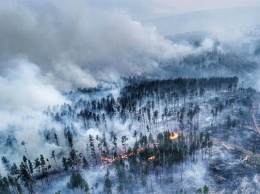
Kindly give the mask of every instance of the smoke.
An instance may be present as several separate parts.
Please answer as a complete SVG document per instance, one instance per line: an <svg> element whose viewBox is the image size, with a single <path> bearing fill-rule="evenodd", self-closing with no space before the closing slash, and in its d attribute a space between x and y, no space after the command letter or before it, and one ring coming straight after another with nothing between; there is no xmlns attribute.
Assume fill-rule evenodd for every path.
<svg viewBox="0 0 260 194"><path fill-rule="evenodd" d="M65 102L65 98L51 85L46 82L46 76L41 75L41 71L38 66L23 59L16 60L7 62L3 65L7 66L0 77L0 90L1 94L0 99L0 109L14 112L15 111L22 111L28 108L39 110L43 110L49 106Z"/></svg>
<svg viewBox="0 0 260 194"><path fill-rule="evenodd" d="M19 162L25 152L24 147L20 145L21 141L25 141L29 158L39 157L39 153L49 158L52 150L56 153L67 153L69 149L64 140L64 124L57 124L41 112L49 106L71 102L62 95L61 91L67 91L79 87L89 87L96 86L100 80L116 80L121 76L125 76L147 72L156 72L160 67L160 62L173 58L177 60L182 57L192 54L200 54L216 47L216 42L214 38L203 37L200 45L196 47L189 43L178 43L171 41L160 35L155 27L145 25L138 21L133 20L130 16L121 10L100 10L83 1L69 2L34 2L2 2L0 9L0 116L0 138L5 141L9 134L14 135L18 141L15 155L11 150L7 150L3 141L0 145L1 155L6 156L11 161ZM86 144L90 134L102 137L102 132L106 131L106 138L109 139L109 132L115 130L118 140L125 134L128 138L127 142L129 146L134 144L133 131L138 129L138 124L133 126L131 131L129 130L130 122L123 124L118 121L113 123L107 122L108 129L96 128L85 130L79 123L68 120L67 125L74 124L78 134L74 138L74 145L77 150L86 152ZM188 177L197 178L195 185L199 187L205 184L206 169L199 164L194 166L195 170L185 172ZM233 45L241 36L237 36L231 40L224 35L218 35L219 39L223 40L225 44L218 45L218 49L225 50L236 50ZM43 136L44 130L53 128L59 138L61 137L59 146L53 143L46 142ZM239 49L245 47L251 43L247 39L239 44ZM0 162L0 173L5 172ZM118 149L123 149L120 143ZM259 44L254 47L258 48Z"/></svg>
<svg viewBox="0 0 260 194"><path fill-rule="evenodd" d="M36 64L46 77L48 82L60 90L67 90L77 87L96 86L99 80L115 80L121 76L125 76L147 72L155 71L158 66L158 61L169 58L183 56L196 52L191 45L175 44L158 34L157 29L153 27L144 26L141 22L135 21L128 15L120 10L98 10L98 8L92 7L85 2L79 1L72 3L67 2L59 3L47 1L48 3L41 2L36 4L32 2L10 3L5 3L0 10L0 39L2 44L0 45L1 59L12 59L17 57L17 55L24 55L32 63ZM205 45L204 51L210 46L206 40ZM0 69L6 69L5 65L1 64Z"/></svg>
<svg viewBox="0 0 260 194"><path fill-rule="evenodd" d="M42 111L47 109L48 106L52 106L57 104L61 104L65 102L69 102L55 87L48 82L48 77L42 73L41 69L35 64L30 62L24 57L15 58L17 59L9 60L3 60L0 62L2 67L4 67L0 74L0 116L1 120L0 127L0 134L1 142L0 146L1 152L1 157L5 156L12 161L18 162L22 155L26 155L24 149L21 145L21 141L27 142L28 153L30 153L30 157L38 157L38 152L35 152L35 148L47 155L50 149L54 150L61 149L59 148L50 147L51 145L44 144L43 140L39 135L39 130L44 129L43 123L49 123L46 116L41 113ZM14 137L12 148L5 146L8 136ZM0 173L5 173L1 164L0 169ZM43 146L38 147L41 142Z"/></svg>
<svg viewBox="0 0 260 194"><path fill-rule="evenodd" d="M215 28L210 28L213 34L206 33L202 38L198 48L189 42L184 42L172 41L160 35L161 30L169 30L168 33L181 31L181 26L185 26L185 29L191 31L190 22L198 28L201 26L193 20L188 19L197 16L199 20L201 16L210 15L211 12L196 13L185 15L177 16L171 21L171 17L158 20L167 23L167 28L159 28L153 27L159 25L155 22L141 22L133 20L128 14L125 9L118 9L109 7L106 9L96 3L86 1L66 2L61 3L52 1L44 2L18 1L20 2L3 2L0 11L0 71L5 71L7 67L3 61L19 58L21 55L25 57L27 61L36 65L45 78L46 83L61 91L67 91L79 87L89 87L96 86L100 80L114 81L123 76L127 76L137 74L157 72L161 68L160 63L165 60L172 59L178 60L181 58L191 54L199 54L217 47L220 51L231 52L239 50L248 52L251 49L250 53L257 53L257 45L251 46L252 41L243 35L251 33L240 27L238 33L232 28ZM204 17L208 24L217 19L223 21L221 16L222 11L215 11L210 18ZM251 9L247 8L245 12L250 20L250 23L257 23L252 18L257 12L253 8L253 13L249 15ZM232 12L235 17L240 10L232 9ZM183 16L184 20L178 21ZM225 9L223 13L228 12ZM228 19L236 22L231 18ZM187 19L189 23L185 22ZM221 44L217 41L220 40Z"/></svg>
<svg viewBox="0 0 260 194"><path fill-rule="evenodd" d="M234 193L235 194L240 193L238 192L248 193L252 193L256 192L252 189L252 184L253 186L254 184L259 191L259 175L255 175L251 181L248 177L247 179L247 177L243 178L239 187Z"/></svg>

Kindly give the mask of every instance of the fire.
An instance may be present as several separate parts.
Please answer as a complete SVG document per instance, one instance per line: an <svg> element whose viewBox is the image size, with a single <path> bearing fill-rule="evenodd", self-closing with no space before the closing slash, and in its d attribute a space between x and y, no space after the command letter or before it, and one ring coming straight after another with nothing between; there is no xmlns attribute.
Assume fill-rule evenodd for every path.
<svg viewBox="0 0 260 194"><path fill-rule="evenodd" d="M112 163L116 161L118 159L116 158L110 158L102 157L101 160L104 161L108 161L106 162Z"/></svg>
<svg viewBox="0 0 260 194"><path fill-rule="evenodd" d="M247 161L249 157L250 156L246 156L244 160L245 161Z"/></svg>
<svg viewBox="0 0 260 194"><path fill-rule="evenodd" d="M154 161L155 160L155 156L152 156L148 158L148 161Z"/></svg>
<svg viewBox="0 0 260 194"><path fill-rule="evenodd" d="M179 134L176 134L172 133L169 137L170 140L173 140L179 137Z"/></svg>
<svg viewBox="0 0 260 194"><path fill-rule="evenodd" d="M115 158L101 157L101 160L107 162L112 163L119 159L120 158L125 159L129 157L127 156L131 156L135 154L132 152L128 155L123 153L117 157Z"/></svg>
<svg viewBox="0 0 260 194"><path fill-rule="evenodd" d="M124 159L128 158L128 155L126 154L124 154L120 156L123 160Z"/></svg>
<svg viewBox="0 0 260 194"><path fill-rule="evenodd" d="M119 158L122 158L122 159L127 159L127 158L136 154L134 152L132 152L128 154L123 152L121 154L120 153L118 157L115 157L116 158L112 157L112 158L109 158L109 157L101 157L101 160L102 162L107 162L111 164L111 163L113 163L118 160ZM148 161L154 161L155 160L155 156L152 156L148 158ZM142 147L138 149L137 152L143 151L146 148ZM154 143L154 145L150 146L150 148L153 148L154 146L159 145L159 143ZM178 137L178 134L173 135L174 137L173 139L174 139ZM177 135L177 137L175 137ZM103 163L102 163L103 164Z"/></svg>

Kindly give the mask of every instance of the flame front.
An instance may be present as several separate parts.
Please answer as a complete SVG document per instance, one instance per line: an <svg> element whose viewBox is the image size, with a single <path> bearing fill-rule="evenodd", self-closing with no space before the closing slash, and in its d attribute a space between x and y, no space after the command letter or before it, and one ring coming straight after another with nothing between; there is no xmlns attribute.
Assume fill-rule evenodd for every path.
<svg viewBox="0 0 260 194"><path fill-rule="evenodd" d="M104 162L113 163L119 159L119 158L126 159L130 156L136 155L134 154L136 153L132 152L128 154L124 152L123 152L117 157L110 158L108 157L101 157L101 161ZM152 156L148 158L148 161L152 161L155 160L155 156ZM142 151L146 148L142 147L138 149L137 152L138 154L141 150ZM155 144L149 147L152 148L155 146L157 146L160 144L158 143L153 143ZM178 134L177 135L178 137Z"/></svg>
<svg viewBox="0 0 260 194"><path fill-rule="evenodd" d="M179 137L179 134L174 134L172 133L169 137L170 140L173 140Z"/></svg>
<svg viewBox="0 0 260 194"><path fill-rule="evenodd" d="M102 157L101 160L104 161L108 161L106 162L112 163L116 161L118 159L116 158L110 158Z"/></svg>

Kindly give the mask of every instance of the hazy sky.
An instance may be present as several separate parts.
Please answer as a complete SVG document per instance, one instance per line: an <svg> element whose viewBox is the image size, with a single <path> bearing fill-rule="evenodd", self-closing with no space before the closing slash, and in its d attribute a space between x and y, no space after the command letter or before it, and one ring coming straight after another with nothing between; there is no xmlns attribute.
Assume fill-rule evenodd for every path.
<svg viewBox="0 0 260 194"><path fill-rule="evenodd" d="M140 0L108 0L104 1L98 0L92 1L87 1L89 5L100 8L105 10L110 9L119 9L123 10L129 14L130 14L132 18L142 20L172 15L175 14L180 14L189 12L207 10L218 9L239 7L260 6L260 0Z"/></svg>
<svg viewBox="0 0 260 194"><path fill-rule="evenodd" d="M93 8L99 9L105 11L118 9L130 15L133 19L142 20L150 19L158 17L169 16L169 15L186 13L190 12L208 10L228 8L243 7L260 7L260 0L74 0L76 1L68 0L56 0L56 3L61 4L70 4L71 8L75 2L84 2ZM29 0L11 0L7 1L5 0L1 0L0 5L4 6L4 2L22 2L27 4L31 4L40 6L52 2L51 0L44 0L37 1Z"/></svg>

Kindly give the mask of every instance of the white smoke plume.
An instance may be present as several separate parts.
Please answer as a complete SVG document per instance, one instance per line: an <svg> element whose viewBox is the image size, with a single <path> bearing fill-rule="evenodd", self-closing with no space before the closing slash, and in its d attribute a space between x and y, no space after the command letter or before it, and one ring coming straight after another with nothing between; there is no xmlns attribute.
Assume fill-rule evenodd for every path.
<svg viewBox="0 0 260 194"><path fill-rule="evenodd" d="M0 47L1 55L0 60L12 59L20 55L25 56L28 61L37 65L50 83L62 90L67 90L75 87L85 87L97 85L98 80L115 80L121 76L125 76L133 74L153 71L158 65L158 61L169 58L182 56L207 49L213 45L207 39L200 49L196 51L189 45L175 44L159 35L156 28L142 25L142 23L134 20L123 11L115 9L102 12L82 1L57 3L53 1L35 3L34 2L20 2L2 3L0 10L0 39L1 43ZM6 66L2 62L0 67L2 71Z"/></svg>

